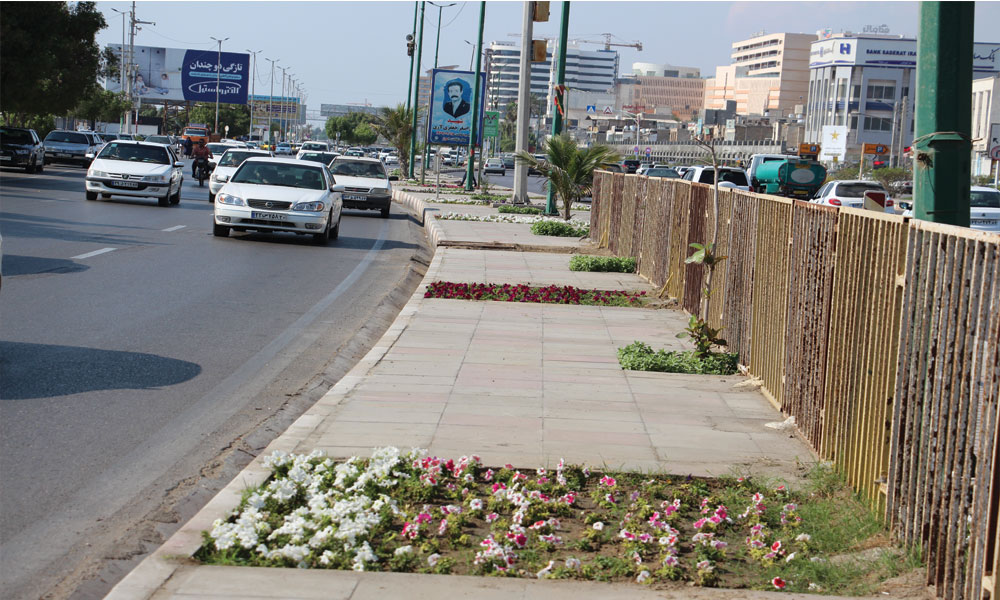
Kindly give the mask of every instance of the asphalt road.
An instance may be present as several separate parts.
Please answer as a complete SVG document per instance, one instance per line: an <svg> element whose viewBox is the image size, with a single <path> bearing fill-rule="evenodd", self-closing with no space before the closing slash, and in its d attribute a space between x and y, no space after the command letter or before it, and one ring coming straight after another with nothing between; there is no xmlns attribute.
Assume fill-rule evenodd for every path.
<svg viewBox="0 0 1000 600"><path fill-rule="evenodd" d="M228 238L213 238L207 190L191 180L188 167L180 205L160 208L154 199L84 200L84 168L48 165L43 175L29 175L5 169L0 174L0 231L3 237L3 286L0 295L0 581L5 597L98 597L208 499L344 373L377 340L416 285L428 257L420 226L396 207L391 219L380 219L377 212L345 211L339 240L324 248L293 234L234 234Z"/></svg>
<svg viewBox="0 0 1000 600"><path fill-rule="evenodd" d="M508 169L505 175L494 173L487 175L488 181L490 185L508 188L513 188L514 182L514 169ZM545 194L546 192L544 185L545 181L544 177L537 175L528 175L527 190L529 194ZM451 176L460 178L465 174L465 170L450 167L442 170L442 174L447 174ZM427 182L434 183L434 176L433 172L428 172L427 177ZM419 165L418 163L416 172L419 178Z"/></svg>

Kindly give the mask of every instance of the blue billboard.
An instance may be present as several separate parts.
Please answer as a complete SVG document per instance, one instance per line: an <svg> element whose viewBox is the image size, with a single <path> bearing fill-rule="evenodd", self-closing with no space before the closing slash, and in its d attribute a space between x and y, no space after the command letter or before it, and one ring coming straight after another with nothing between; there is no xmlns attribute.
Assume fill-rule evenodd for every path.
<svg viewBox="0 0 1000 600"><path fill-rule="evenodd" d="M473 88L475 84L475 73L471 71L459 71L436 69L432 73L430 110L428 123L427 140L429 144L468 146L472 128L472 116ZM476 145L481 145L485 95L485 74L480 72L479 117Z"/></svg>
<svg viewBox="0 0 1000 600"><path fill-rule="evenodd" d="M247 104L250 72L249 65L249 54L241 53L221 52L221 57L217 50L197 50L142 46L135 46L131 53L131 62L135 65L132 86L133 93L145 101L189 101L216 102L216 78L219 82L219 102L233 104ZM108 78L105 84L108 90L117 92L122 89L118 78ZM109 48L125 62L129 62L127 55L123 55L121 44L111 44Z"/></svg>

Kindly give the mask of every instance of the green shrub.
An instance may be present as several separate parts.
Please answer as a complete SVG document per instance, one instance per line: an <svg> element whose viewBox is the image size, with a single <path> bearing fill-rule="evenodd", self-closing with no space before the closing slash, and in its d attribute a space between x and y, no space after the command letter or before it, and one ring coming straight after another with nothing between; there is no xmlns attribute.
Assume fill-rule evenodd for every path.
<svg viewBox="0 0 1000 600"><path fill-rule="evenodd" d="M641 342L637 341L617 351L619 362L623 369L632 370L677 373L726 375L737 373L738 354L722 353L711 353L703 358L698 358L693 351L671 351L659 350L654 352L651 347Z"/></svg>
<svg viewBox="0 0 1000 600"><path fill-rule="evenodd" d="M492 194L488 192L479 192L477 193L472 193L469 197L473 199L485 201L490 202L502 202L508 199L508 197L501 195L496 194Z"/></svg>
<svg viewBox="0 0 1000 600"><path fill-rule="evenodd" d="M567 237L583 237L589 235L589 228L581 228L579 229L568 223L556 221L539 221L531 225L531 232L536 235L541 235Z"/></svg>
<svg viewBox="0 0 1000 600"><path fill-rule="evenodd" d="M525 214L540 214L544 211L539 208L528 206L523 206L503 205L498 207L498 213Z"/></svg>
<svg viewBox="0 0 1000 600"><path fill-rule="evenodd" d="M634 273L636 269L636 259L633 257L608 257L584 255L575 255L570 259L569 267L571 271L608 272Z"/></svg>

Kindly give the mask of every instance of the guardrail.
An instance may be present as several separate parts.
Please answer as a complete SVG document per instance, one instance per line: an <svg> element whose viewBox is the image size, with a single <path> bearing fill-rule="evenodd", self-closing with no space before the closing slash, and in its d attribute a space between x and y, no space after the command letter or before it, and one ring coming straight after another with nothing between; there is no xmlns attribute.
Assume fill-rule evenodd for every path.
<svg viewBox="0 0 1000 600"><path fill-rule="evenodd" d="M724 327L723 335L775 406L796 418L798 429L821 458L828 460L886 519L893 532L908 544L922 544L928 561L927 580L942 598L996 598L1000 485L1000 239L998 235L938 225L857 209L839 209L735 190L719 191L717 253L728 257L713 275L708 321ZM684 263L690 243L711 241L716 221L711 187L679 180L598 172L595 176L590 235L619 255L637 256L639 273L696 313L704 269Z"/></svg>

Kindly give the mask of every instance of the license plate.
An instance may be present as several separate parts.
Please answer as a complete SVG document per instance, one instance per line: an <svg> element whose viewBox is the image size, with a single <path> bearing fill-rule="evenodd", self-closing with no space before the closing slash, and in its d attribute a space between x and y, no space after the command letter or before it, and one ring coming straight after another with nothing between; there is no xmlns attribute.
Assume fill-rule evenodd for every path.
<svg viewBox="0 0 1000 600"><path fill-rule="evenodd" d="M360 195L343 195L343 199L345 200L360 201L366 201L366 196Z"/></svg>
<svg viewBox="0 0 1000 600"><path fill-rule="evenodd" d="M280 213L267 212L263 212L251 211L251 218L254 219L267 220L278 221L287 220L288 216L284 214Z"/></svg>
<svg viewBox="0 0 1000 600"><path fill-rule="evenodd" d="M8 161L12 160L12 157L8 156L0 156L0 160L4 161Z"/></svg>
<svg viewBox="0 0 1000 600"><path fill-rule="evenodd" d="M114 187L129 188L139 188L139 182L123 181L116 181L111 183Z"/></svg>
<svg viewBox="0 0 1000 600"><path fill-rule="evenodd" d="M972 219L969 224L984 225L994 225L998 224L998 219Z"/></svg>
<svg viewBox="0 0 1000 600"><path fill-rule="evenodd" d="M67 153L57 153L56 156L59 157L68 158L72 156L71 154Z"/></svg>

